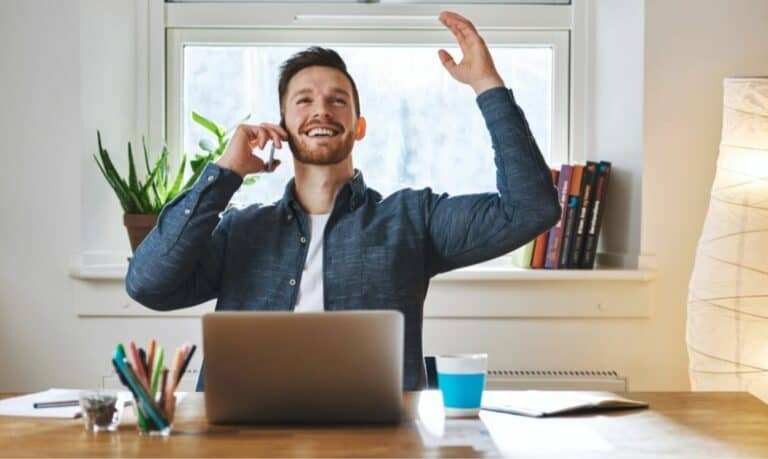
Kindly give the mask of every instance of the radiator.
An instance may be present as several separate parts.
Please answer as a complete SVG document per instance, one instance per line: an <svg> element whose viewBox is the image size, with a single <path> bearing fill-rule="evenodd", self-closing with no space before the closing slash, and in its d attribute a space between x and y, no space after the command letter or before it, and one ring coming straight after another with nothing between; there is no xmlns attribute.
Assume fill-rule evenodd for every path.
<svg viewBox="0 0 768 459"><path fill-rule="evenodd" d="M619 375L616 371L609 370L502 370L495 369L487 371L486 389L509 390L539 389L546 390L588 390L618 392L626 392L628 388L627 378Z"/></svg>

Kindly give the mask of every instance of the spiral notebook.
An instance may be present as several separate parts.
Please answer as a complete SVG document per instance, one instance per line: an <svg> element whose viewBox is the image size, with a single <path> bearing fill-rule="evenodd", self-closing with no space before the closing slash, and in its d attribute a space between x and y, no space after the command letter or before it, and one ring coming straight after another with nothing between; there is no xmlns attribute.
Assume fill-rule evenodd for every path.
<svg viewBox="0 0 768 459"><path fill-rule="evenodd" d="M649 406L647 402L629 399L610 392L584 391L548 391L527 390L523 391L494 391L484 393L482 401L482 409L534 417L541 417L571 414L629 409L647 408Z"/></svg>

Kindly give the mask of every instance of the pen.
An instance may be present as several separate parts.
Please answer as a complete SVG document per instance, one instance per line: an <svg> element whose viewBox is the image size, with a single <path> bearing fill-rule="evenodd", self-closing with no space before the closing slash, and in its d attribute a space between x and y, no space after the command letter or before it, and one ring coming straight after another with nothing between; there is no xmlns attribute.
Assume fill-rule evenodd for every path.
<svg viewBox="0 0 768 459"><path fill-rule="evenodd" d="M36 409L41 408L51 408L66 407L70 407L79 406L79 400L67 400L65 401L39 402L34 403L32 407Z"/></svg>
<svg viewBox="0 0 768 459"><path fill-rule="evenodd" d="M191 345L191 346L185 356L178 375L176 377L176 385L180 384L180 380L187 368L196 349L196 345Z"/></svg>

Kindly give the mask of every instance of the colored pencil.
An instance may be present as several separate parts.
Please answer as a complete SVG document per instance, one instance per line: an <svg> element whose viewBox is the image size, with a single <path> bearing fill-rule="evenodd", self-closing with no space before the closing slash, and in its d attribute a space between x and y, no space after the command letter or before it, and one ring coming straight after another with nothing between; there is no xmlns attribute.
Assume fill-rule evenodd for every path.
<svg viewBox="0 0 768 459"><path fill-rule="evenodd" d="M136 346L134 341L130 341L129 346L134 367L137 374L142 381L146 381L147 379L145 374L143 374L143 365L141 364L141 360Z"/></svg>
<svg viewBox="0 0 768 459"><path fill-rule="evenodd" d="M157 388L160 375L161 371L162 372L164 356L164 350L162 346L159 346L152 366L153 370L152 372L151 391L153 398L157 392Z"/></svg>
<svg viewBox="0 0 768 459"><path fill-rule="evenodd" d="M145 382L148 388L150 386L151 372L151 368L150 370L151 365L148 360L148 354L143 348L139 347L138 350L141 366L142 364L142 371L145 376Z"/></svg>
<svg viewBox="0 0 768 459"><path fill-rule="evenodd" d="M155 361L156 345L156 341L153 339L151 339L149 344L148 351L147 360L149 368L149 375L153 375L155 370L154 365Z"/></svg>
<svg viewBox="0 0 768 459"><path fill-rule="evenodd" d="M159 402L160 406L165 406L166 392L166 388L168 381L168 374L169 372L167 368L163 368L162 373L160 389L160 395Z"/></svg>

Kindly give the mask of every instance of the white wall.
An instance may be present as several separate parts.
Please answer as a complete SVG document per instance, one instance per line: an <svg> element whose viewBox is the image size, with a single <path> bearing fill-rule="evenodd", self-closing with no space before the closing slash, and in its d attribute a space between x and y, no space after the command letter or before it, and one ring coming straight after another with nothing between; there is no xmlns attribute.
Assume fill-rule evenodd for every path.
<svg viewBox="0 0 768 459"><path fill-rule="evenodd" d="M588 74L588 92L586 150L588 159L613 161L610 195L607 200L604 225L601 237L601 252L615 256L614 265L636 267L640 249L641 185L643 162L642 139L644 0L602 0L590 3L589 23Z"/></svg>
<svg viewBox="0 0 768 459"><path fill-rule="evenodd" d="M0 360L0 387L4 389L42 386L50 376L63 369L59 366L49 367L52 361L67 357L60 353L63 344L75 344L70 328L80 328L72 312L71 283L66 275L69 255L79 241L80 179L80 73L78 48L79 12L76 2L31 1L27 2L3 2L0 17L1 66L0 75L0 139L3 166L0 170L0 235L0 347L5 355Z"/></svg>
<svg viewBox="0 0 768 459"><path fill-rule="evenodd" d="M611 221L604 237L608 250L657 254L659 275L654 315L649 319L575 320L430 319L424 326L426 353L483 350L491 353L493 367L614 369L629 376L633 390L678 390L687 388L687 359L684 342L685 298L696 241L704 215L719 140L721 77L737 74L768 74L768 40L764 18L768 18L768 2L761 0L709 1L597 0L591 18L596 46L589 58L594 66L589 113L591 158L612 159L617 166L615 199L610 202ZM95 129L101 128L112 154L122 154L135 129L135 4L127 0L38 0L2 3L0 37L6 45L0 49L0 100L6 102L0 112L0 149L5 166L0 173L0 232L0 349L0 391L41 389L52 386L95 386L109 369L108 360L114 342L157 336L170 347L200 336L198 320L183 318L78 318L75 313L76 292L84 281L68 278L69 258L81 250L84 239L94 248L128 248L117 204L92 163ZM473 304L477 286L457 289L458 284L434 284L428 300ZM512 283L493 302L527 302L536 305L537 297L517 295ZM89 282L89 288L121 292L120 282ZM97 218L80 228L81 208Z"/></svg>
<svg viewBox="0 0 768 459"><path fill-rule="evenodd" d="M723 79L728 76L768 76L768 3L764 0L677 0L673 2L661 0L646 0L645 96L642 247L657 256L659 278L658 289L657 319L666 323L664 330L655 336L656 351L662 354L672 351L676 356L684 345L687 293L696 248L709 200L709 193L714 176L720 138L722 115Z"/></svg>
<svg viewBox="0 0 768 459"><path fill-rule="evenodd" d="M129 251L117 202L96 169L90 154L96 152L95 133L98 127L109 141L109 148L124 155L126 142L133 137L135 118L135 2L127 0L27 0L0 3L0 38L4 44L0 50L0 101L0 149L4 166L0 171L0 235L0 355L0 391L22 391L56 387L96 387L111 370L109 360L115 342L136 339L146 342L151 336L161 336L168 346L179 346L185 338L199 334L199 323L189 319L165 320L93 318L79 319L75 312L75 282L68 275L71 256L81 250L83 238L90 238L97 247L121 247ZM88 218L81 232L81 209L86 207L98 218ZM116 283L108 287L118 290L122 287Z"/></svg>

